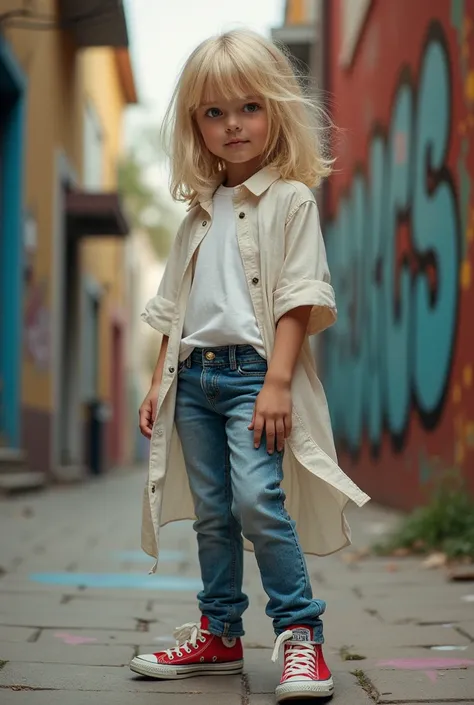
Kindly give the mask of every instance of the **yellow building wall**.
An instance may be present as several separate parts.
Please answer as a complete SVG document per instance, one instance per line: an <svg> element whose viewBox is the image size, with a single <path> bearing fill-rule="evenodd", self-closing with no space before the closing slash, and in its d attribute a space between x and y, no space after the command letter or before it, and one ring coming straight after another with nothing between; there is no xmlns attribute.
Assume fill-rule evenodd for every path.
<svg viewBox="0 0 474 705"><path fill-rule="evenodd" d="M103 185L105 190L114 190L117 185L117 165L121 150L122 113L124 106L122 90L116 67L115 53L109 48L89 49L82 57L82 65L84 76L84 94L94 105L105 133L103 163ZM123 284L125 275L124 266L124 243L121 238L103 237L101 238L88 238L82 245L82 261L83 271L90 275L104 287L104 296L101 302L99 343L100 347L99 372L99 393L102 398L110 399L111 391L111 375L110 364L112 353L112 332L111 319L116 311L120 310L124 304Z"/></svg>
<svg viewBox="0 0 474 705"><path fill-rule="evenodd" d="M307 8L306 4L308 0L287 0L286 11L286 15L285 24L290 25L302 24L306 22L307 16ZM315 2L319 0L309 0Z"/></svg>
<svg viewBox="0 0 474 705"><path fill-rule="evenodd" d="M84 109L87 99L92 101L100 117L105 136L103 188L107 190L116 187L116 169L121 143L122 115L124 101L113 50L108 48L89 49L78 51L73 39L62 31L8 30L4 34L28 80L25 185L25 206L32 214L37 224L38 240L32 264L35 295L41 290L50 326L54 325L52 303L54 294L53 243L55 227L56 154L62 149L81 186L83 166ZM109 314L123 303L124 244L112 238L90 238L82 244L83 268L108 290L102 308L100 339L100 394L109 396L110 325ZM51 411L53 402L52 369L52 332L50 327L49 338L49 365L42 368L25 353L23 362L22 391L22 405L42 411ZM55 14L55 0L43 0L41 10L46 14ZM25 307L28 308L29 286L25 290ZM18 2L11 2L4 11L18 7Z"/></svg>

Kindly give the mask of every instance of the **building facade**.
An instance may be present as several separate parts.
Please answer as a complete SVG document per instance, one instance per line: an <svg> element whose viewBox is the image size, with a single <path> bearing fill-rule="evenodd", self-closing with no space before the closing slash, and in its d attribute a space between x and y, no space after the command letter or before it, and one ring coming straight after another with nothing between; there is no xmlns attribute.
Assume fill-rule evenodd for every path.
<svg viewBox="0 0 474 705"><path fill-rule="evenodd" d="M128 447L123 443L125 406L124 341L127 329L125 239L129 229L116 188L117 163L120 157L123 113L127 105L137 101L129 53L126 21L120 1L102 5L86 0L47 0L30 3L26 15L20 2L5 0L0 6L0 246L2 327L0 338L0 456L14 458L14 451L21 452L29 470L50 478L85 474L98 466L98 451L101 455L100 468L125 461ZM103 440L91 437L91 413L101 411Z"/></svg>

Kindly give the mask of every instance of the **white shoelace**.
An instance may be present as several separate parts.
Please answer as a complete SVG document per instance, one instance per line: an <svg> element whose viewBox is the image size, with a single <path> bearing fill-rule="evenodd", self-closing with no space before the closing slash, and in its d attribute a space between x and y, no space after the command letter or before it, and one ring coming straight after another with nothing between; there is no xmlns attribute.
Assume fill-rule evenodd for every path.
<svg viewBox="0 0 474 705"><path fill-rule="evenodd" d="M182 657L184 650L187 654L191 653L191 646L194 650L198 648L198 641L202 643L206 641L205 635L210 635L209 631L202 629L199 623L186 623L174 631L174 636L176 640L176 647L164 651L171 660L176 656Z"/></svg>
<svg viewBox="0 0 474 705"><path fill-rule="evenodd" d="M315 670L315 656L314 643L299 641L289 646L286 652L285 665L285 675L290 677L295 676L308 676L308 671L312 674ZM278 659L281 647L284 643L293 639L293 633L290 629L279 635L276 640L271 660L275 663Z"/></svg>

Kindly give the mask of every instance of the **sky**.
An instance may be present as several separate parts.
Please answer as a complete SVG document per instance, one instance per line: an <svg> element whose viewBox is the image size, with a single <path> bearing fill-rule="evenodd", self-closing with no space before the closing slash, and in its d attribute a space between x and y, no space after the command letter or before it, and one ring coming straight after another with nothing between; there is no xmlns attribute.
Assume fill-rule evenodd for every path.
<svg viewBox="0 0 474 705"><path fill-rule="evenodd" d="M201 41L218 32L239 26L245 26L269 36L271 27L282 26L284 14L284 0L177 0L125 0L130 34L132 58L140 101L140 106L128 110L125 123L127 144L133 141L142 123L153 124L156 120L157 128L172 93L178 75L188 55Z"/></svg>

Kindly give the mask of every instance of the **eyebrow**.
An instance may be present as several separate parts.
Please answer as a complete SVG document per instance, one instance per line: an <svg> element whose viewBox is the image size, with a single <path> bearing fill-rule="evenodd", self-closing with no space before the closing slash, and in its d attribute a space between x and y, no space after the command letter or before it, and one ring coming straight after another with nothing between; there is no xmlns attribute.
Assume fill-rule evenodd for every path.
<svg viewBox="0 0 474 705"><path fill-rule="evenodd" d="M204 108L218 105L220 101L218 100L214 100L216 101L206 103L202 103L199 107ZM238 100L248 101L251 100L262 100L257 97L259 96L255 96L251 95L253 96L245 96L240 99L240 97Z"/></svg>

